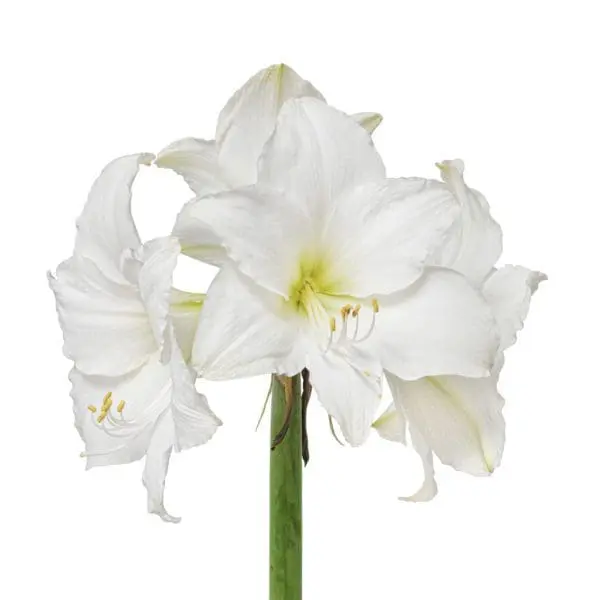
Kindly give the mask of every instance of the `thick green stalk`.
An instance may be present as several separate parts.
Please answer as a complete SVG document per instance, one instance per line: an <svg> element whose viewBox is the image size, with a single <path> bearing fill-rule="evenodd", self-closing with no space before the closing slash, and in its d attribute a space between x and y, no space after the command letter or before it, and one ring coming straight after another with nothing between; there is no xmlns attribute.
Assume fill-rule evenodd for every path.
<svg viewBox="0 0 600 600"><path fill-rule="evenodd" d="M293 403L289 428L285 437L271 452L270 465L270 600L301 600L302 596L302 425L301 386L300 375L289 379L292 397L287 399ZM277 378L273 376L271 422L271 435L273 440L281 430L286 418L286 396L285 386Z"/></svg>

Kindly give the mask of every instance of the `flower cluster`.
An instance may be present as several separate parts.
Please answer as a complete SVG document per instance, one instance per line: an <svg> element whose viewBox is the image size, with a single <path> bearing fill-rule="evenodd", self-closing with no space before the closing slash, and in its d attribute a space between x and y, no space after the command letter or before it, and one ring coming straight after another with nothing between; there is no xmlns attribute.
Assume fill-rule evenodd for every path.
<svg viewBox="0 0 600 600"><path fill-rule="evenodd" d="M519 266L496 267L502 248L501 232L483 195L465 185L461 160L438 163L442 179L389 178L370 135L382 120L377 113L346 114L328 105L322 95L289 67L277 64L258 73L233 95L219 115L214 141L189 138L175 142L156 155L142 154L120 158L109 164L95 182L78 223L74 253L49 277L64 335L64 354L75 363L70 375L76 425L83 439L88 467L130 462L146 457L143 481L147 489L149 511L174 521L164 508L163 494L170 453L206 443L221 424L195 386L196 377L221 380L264 374L291 375L307 372L318 399L351 446L363 444L373 427L383 438L411 444L422 458L426 480L410 500L428 500L436 494L432 454L443 463L477 476L491 473L500 462L504 441L503 400L496 388L505 349L514 343L529 308L530 299L544 275ZM141 164L171 169L183 177L196 196L181 210L170 236L142 242L131 216L131 186ZM220 267L206 294L174 290L171 279L180 253ZM393 404L381 413L382 386L386 380L393 395Z"/></svg>

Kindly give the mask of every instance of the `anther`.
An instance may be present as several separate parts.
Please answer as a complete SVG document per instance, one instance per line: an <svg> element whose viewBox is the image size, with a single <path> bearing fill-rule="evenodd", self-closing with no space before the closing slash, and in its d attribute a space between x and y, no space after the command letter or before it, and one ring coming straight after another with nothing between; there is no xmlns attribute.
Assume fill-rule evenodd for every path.
<svg viewBox="0 0 600 600"><path fill-rule="evenodd" d="M125 405L126 404L124 400L121 400L118 405L117 407L117 411L120 415L123 412Z"/></svg>
<svg viewBox="0 0 600 600"><path fill-rule="evenodd" d="M336 319L335 317L331 317L330 320L330 332L332 333L336 331L337 324L336 323Z"/></svg>
<svg viewBox="0 0 600 600"><path fill-rule="evenodd" d="M92 413L95 413L97 410L96 406L92 405L88 405L87 409Z"/></svg>
<svg viewBox="0 0 600 600"><path fill-rule="evenodd" d="M102 423L106 418L108 413L103 410L97 418L97 423Z"/></svg>
<svg viewBox="0 0 600 600"><path fill-rule="evenodd" d="M373 297L372 302L372 308L374 313L378 313L380 309L379 303L377 299Z"/></svg>
<svg viewBox="0 0 600 600"><path fill-rule="evenodd" d="M356 304L352 310L352 317L357 318L361 309L362 308L360 304Z"/></svg>

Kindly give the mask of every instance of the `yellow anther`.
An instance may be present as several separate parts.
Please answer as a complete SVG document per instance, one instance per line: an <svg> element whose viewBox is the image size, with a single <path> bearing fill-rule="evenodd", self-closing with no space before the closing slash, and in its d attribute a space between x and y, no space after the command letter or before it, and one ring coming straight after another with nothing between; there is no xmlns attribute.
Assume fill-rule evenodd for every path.
<svg viewBox="0 0 600 600"><path fill-rule="evenodd" d="M356 304L352 311L352 317L356 318L358 315L361 309L361 305L360 304Z"/></svg>
<svg viewBox="0 0 600 600"><path fill-rule="evenodd" d="M97 422L100 423L101 423L105 420L107 416L107 412L103 410L102 410L100 414L97 418Z"/></svg>
<svg viewBox="0 0 600 600"><path fill-rule="evenodd" d="M331 316L329 326L330 324L330 330L332 333L336 331L336 321L335 317L332 317Z"/></svg>
<svg viewBox="0 0 600 600"><path fill-rule="evenodd" d="M372 301L372 308L374 313L378 313L380 309L379 303L377 299L373 298Z"/></svg>
<svg viewBox="0 0 600 600"><path fill-rule="evenodd" d="M117 411L118 413L122 413L126 404L124 400L121 400L118 405L117 407Z"/></svg>
<svg viewBox="0 0 600 600"><path fill-rule="evenodd" d="M353 307L349 304L347 304L340 309L341 317L342 315L343 320L347 319L348 316L352 310Z"/></svg>
<svg viewBox="0 0 600 600"><path fill-rule="evenodd" d="M92 413L95 413L97 410L96 406L92 405L88 405L87 409Z"/></svg>
<svg viewBox="0 0 600 600"><path fill-rule="evenodd" d="M103 405L104 405L111 400L112 396L112 392L110 391L108 392L107 392L103 398L102 406Z"/></svg>

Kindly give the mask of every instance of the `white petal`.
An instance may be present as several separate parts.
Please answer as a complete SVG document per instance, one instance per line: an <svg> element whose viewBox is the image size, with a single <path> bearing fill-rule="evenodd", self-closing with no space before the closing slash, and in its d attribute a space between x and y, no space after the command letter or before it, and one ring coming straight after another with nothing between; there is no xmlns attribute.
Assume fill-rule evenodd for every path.
<svg viewBox="0 0 600 600"><path fill-rule="evenodd" d="M164 489L174 437L173 423L169 415L164 415L157 423L148 449L143 476L143 483L146 488L148 496L148 512L157 515L165 522L178 523L182 519L169 515L164 506Z"/></svg>
<svg viewBox="0 0 600 600"><path fill-rule="evenodd" d="M377 420L373 422L372 426L382 438L391 441L406 444L406 420L402 411L398 410L393 402Z"/></svg>
<svg viewBox="0 0 600 600"><path fill-rule="evenodd" d="M308 82L304 80L288 66L281 64L266 68L255 75L238 90L223 109L219 117L216 134L216 140L219 147L219 159L222 165L226 165L232 176L234 186L242 186L255 183L257 174L257 162L264 145L275 129L278 114L283 104L289 99L309 96L323 101L321 94Z"/></svg>
<svg viewBox="0 0 600 600"><path fill-rule="evenodd" d="M410 425L418 430L427 444L444 464L474 475L489 475L499 465L503 451L505 426L502 411L505 402L497 390L497 381L496 377L470 378L451 376L431 377L409 382L387 375L395 402L403 410Z"/></svg>
<svg viewBox="0 0 600 600"><path fill-rule="evenodd" d="M315 223L325 225L343 194L363 184L381 181L385 178L385 169L368 133L348 116L312 98L288 101L281 110L275 132L266 145L259 165L259 183L285 192L285 204L297 204L301 213L305 212L312 216Z"/></svg>
<svg viewBox="0 0 600 600"><path fill-rule="evenodd" d="M485 282L483 286L483 295L489 303L495 318L500 336L500 349L504 350L516 342L517 333L523 328L524 321L528 313L532 294L537 290L539 283L547 278L545 274L518 266L508 265L494 272Z"/></svg>
<svg viewBox="0 0 600 600"><path fill-rule="evenodd" d="M325 354L314 354L310 356L308 367L310 371L310 379L321 403L327 411L338 423L346 440L353 446L358 446L365 442L381 400L381 382L379 373L366 370L365 365L375 369L368 357L360 357L356 351L350 356L344 356L334 351L330 351Z"/></svg>
<svg viewBox="0 0 600 600"><path fill-rule="evenodd" d="M209 141L193 138L186 138L177 141L164 148L157 156L155 163L158 167L171 169L183 177L196 196L202 196L219 192L231 187L225 172L218 163L218 151L214 140Z"/></svg>
<svg viewBox="0 0 600 600"><path fill-rule="evenodd" d="M208 379L226 379L271 373L294 375L304 367L302 352L297 339L297 329L282 311L282 299L258 286L237 271L233 265L226 265L217 276L209 289L200 318L193 350L192 363L201 376Z"/></svg>
<svg viewBox="0 0 600 600"><path fill-rule="evenodd" d="M416 283L406 290L380 299L380 309L373 334L366 342L381 359L384 368L405 379L417 379L428 375L455 374L474 377L480 377L488 375L496 359L498 342L495 323L488 306L479 292L472 288L463 276L449 270L429 268Z"/></svg>
<svg viewBox="0 0 600 600"><path fill-rule="evenodd" d="M92 260L106 276L118 282L123 282L120 267L120 260L124 250L139 247L140 240L131 215L131 186L141 164L150 165L154 157L150 154L137 154L116 159L105 167L90 191L87 202L77 224L78 230L75 249L75 254Z"/></svg>
<svg viewBox="0 0 600 600"><path fill-rule="evenodd" d="M168 407L171 400L172 387L169 366L161 364L158 352L145 366L129 376L115 377L87 376L73 368L70 377L72 385L71 395L74 402L75 423L80 434L84 440L88 467L127 463L138 460L145 454L156 420ZM108 392L112 392L113 405L112 409L117 425L106 419L100 424L97 423L103 399ZM121 424L120 417L116 410L120 401L126 401L122 414L127 424ZM96 410L93 414L87 407L96 406Z"/></svg>
<svg viewBox="0 0 600 600"><path fill-rule="evenodd" d="M219 267L223 265L227 257L226 250L223 248L220 237L211 229L209 225L203 223L194 217L195 208L200 200L192 200L183 207L179 214L172 234L178 239L181 246L181 252L186 255L209 264Z"/></svg>
<svg viewBox="0 0 600 600"><path fill-rule="evenodd" d="M418 429L411 424L409 427L411 438L411 442L415 450L420 457L423 465L424 479L420 489L412 495L407 497L399 497L400 500L412 502L427 502L433 499L436 495L438 490L436 481L433 463L433 454L431 449Z"/></svg>
<svg viewBox="0 0 600 600"><path fill-rule="evenodd" d="M58 266L56 277L49 276L50 285L55 294L58 316L63 331L65 355L75 362L77 369L88 374L115 376L128 373L144 364L158 348L142 301L135 286L123 279L124 284L118 284L109 279L90 261L76 256Z"/></svg>
<svg viewBox="0 0 600 600"><path fill-rule="evenodd" d="M350 115L352 119L362 126L366 131L372 134L382 122L383 118L381 114L372 112L362 112Z"/></svg>
<svg viewBox="0 0 600 600"><path fill-rule="evenodd" d="M448 188L453 194L461 209L460 215L449 235L446 243L432 263L441 266L450 268L462 273L472 282L479 285L490 272L502 252L502 232L499 226L490 215L489 206L485 198L478 192L467 187L463 179L464 165L461 160L450 160L438 164L443 178Z"/></svg>
<svg viewBox="0 0 600 600"><path fill-rule="evenodd" d="M206 295L197 293L188 292L176 289L172 289L170 303L170 315L178 345L186 362L190 362L193 343L195 336L201 309L204 303Z"/></svg>
<svg viewBox="0 0 600 600"><path fill-rule="evenodd" d="M185 363L178 347L174 345L173 352L170 363L173 388L171 412L174 424L175 448L179 451L203 444L210 440L221 423L211 410L205 396L197 392L194 384L196 377L192 371Z"/></svg>
<svg viewBox="0 0 600 600"><path fill-rule="evenodd" d="M415 178L411 179L390 179L383 182L359 187L338 202L329 221L324 236L330 249L330 267L346 284L345 293L359 297L391 293L408 286L420 276L426 263L432 254L443 242L458 213L458 208L452 195L440 183Z"/></svg>
<svg viewBox="0 0 600 600"><path fill-rule="evenodd" d="M299 267L299 256L303 248L309 246L309 223L305 215L299 212L297 207L270 191L255 186L235 191L225 192L216 196L191 201L184 209L186 221L195 223L196 231L212 231L227 250L229 257L238 264L241 271L266 288L286 297Z"/></svg>

